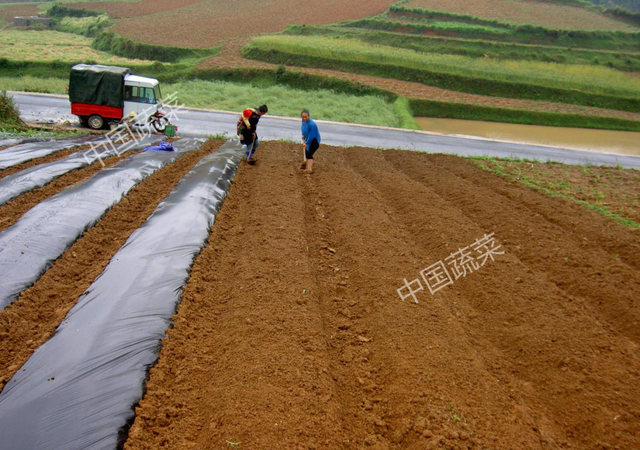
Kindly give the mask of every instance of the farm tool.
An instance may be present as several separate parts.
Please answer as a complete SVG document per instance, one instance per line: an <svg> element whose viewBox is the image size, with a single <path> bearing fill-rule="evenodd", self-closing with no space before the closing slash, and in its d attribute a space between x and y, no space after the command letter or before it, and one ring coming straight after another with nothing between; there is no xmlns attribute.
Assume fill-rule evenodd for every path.
<svg viewBox="0 0 640 450"><path fill-rule="evenodd" d="M254 136L254 138L252 146L247 157L247 163L250 165L255 165L255 160L253 159L253 155L257 138L257 137Z"/></svg>

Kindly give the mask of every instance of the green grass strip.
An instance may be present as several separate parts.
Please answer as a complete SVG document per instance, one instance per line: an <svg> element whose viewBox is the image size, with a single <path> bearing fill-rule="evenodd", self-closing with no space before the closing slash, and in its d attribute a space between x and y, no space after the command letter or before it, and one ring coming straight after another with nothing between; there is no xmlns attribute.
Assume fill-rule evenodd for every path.
<svg viewBox="0 0 640 450"><path fill-rule="evenodd" d="M636 51L640 50L640 33L606 32L592 32L576 30L549 30L528 25L522 25L509 29L501 29L458 22L427 21L426 23L394 20L388 20L382 16L374 18L367 18L338 24L338 26L348 28L360 28L416 34L433 34L442 36L531 44L536 44L594 49Z"/></svg>
<svg viewBox="0 0 640 450"><path fill-rule="evenodd" d="M321 42L314 43L318 53L304 46L305 41L299 42L305 37L273 36L255 39L243 49L243 57L279 64L335 70L420 83L445 89L480 95L535 100L540 100L581 105L634 112L640 112L640 98L633 98L580 91L576 89L552 87L515 81L511 82L498 79L481 78L450 72L463 71L466 67L442 66L441 72L433 68L440 56L454 58L464 58L452 55L437 55L433 58L413 51L417 56L414 60L408 59L403 63L404 52L408 50L394 49L395 57L387 56L386 47L374 46L366 46L366 52L361 53L351 42L343 49L341 42L328 48L329 41L338 41L326 38ZM610 89L620 91L635 90L634 80L625 80L626 85L621 84L616 87L618 76L611 70L611 78L600 82L610 84ZM571 66L579 69L584 79L583 67L589 67L593 71L606 69L590 66ZM494 76L508 78L507 72L500 74L496 71ZM568 77L557 81L565 84L571 81ZM531 79L531 76L522 71L522 77ZM473 58L467 58L470 64L474 62ZM541 67L540 76L545 76ZM430 59L435 60L433 64L428 63ZM283 42L283 37L291 40ZM604 83L600 89L606 89ZM445 65L452 64L448 60Z"/></svg>
<svg viewBox="0 0 640 450"><path fill-rule="evenodd" d="M460 119L520 124L578 128L603 129L621 131L640 131L640 121L635 121L617 118L535 111L512 109L442 101L418 99L409 99L410 108L414 117L426 117Z"/></svg>
<svg viewBox="0 0 640 450"><path fill-rule="evenodd" d="M346 39L356 39L372 45L380 45L406 49L426 53L449 54L480 58L487 58L503 60L519 60L581 65L587 64L612 68L625 71L640 71L640 54L607 51L579 50L562 47L550 47L481 40L469 40L436 36L425 36L387 31L366 29L342 28L331 26L307 26L293 25L288 27L282 33L286 35L309 36L316 36Z"/></svg>
<svg viewBox="0 0 640 450"><path fill-rule="evenodd" d="M578 199L573 196L566 193L559 193L539 185L535 182L519 179L515 176L496 167L489 167L482 162L489 159L485 157L481 158L475 157L468 157L474 165L482 169L503 177L512 181L553 197L565 199L578 204L588 209L596 212L608 218L621 225L636 229L640 228L640 224L628 218L613 212L603 206L590 203L584 200ZM492 161L498 158L489 158Z"/></svg>

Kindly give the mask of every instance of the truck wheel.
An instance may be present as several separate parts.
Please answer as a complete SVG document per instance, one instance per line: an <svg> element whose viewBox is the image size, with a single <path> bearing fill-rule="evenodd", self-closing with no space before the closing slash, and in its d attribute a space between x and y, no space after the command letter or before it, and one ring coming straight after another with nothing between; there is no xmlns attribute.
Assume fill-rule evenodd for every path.
<svg viewBox="0 0 640 450"><path fill-rule="evenodd" d="M98 130L103 128L104 126L104 121L102 117L98 115L93 115L89 117L88 122L88 126L93 129Z"/></svg>

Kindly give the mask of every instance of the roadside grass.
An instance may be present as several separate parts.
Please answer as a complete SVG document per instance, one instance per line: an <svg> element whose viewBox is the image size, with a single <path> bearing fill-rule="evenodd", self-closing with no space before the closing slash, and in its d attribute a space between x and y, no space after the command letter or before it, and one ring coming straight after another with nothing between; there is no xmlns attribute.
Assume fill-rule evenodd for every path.
<svg viewBox="0 0 640 450"><path fill-rule="evenodd" d="M164 95L177 91L179 103L193 107L239 111L247 107L255 107L266 103L269 107L269 114L284 116L298 117L303 108L309 109L313 118L343 122L392 127L398 127L409 121L410 113L398 105L379 97L370 95L357 96L326 90L304 90L278 85L271 85L273 81L265 80L261 83L257 80L252 84L217 81L192 80L163 85Z"/></svg>
<svg viewBox="0 0 640 450"><path fill-rule="evenodd" d="M555 162L543 162L514 158L468 157L477 167L508 179L550 196L561 198L581 205L623 225L632 228L640 228L640 193L637 188L640 178L640 171L633 169L625 169L621 167L569 165Z"/></svg>
<svg viewBox="0 0 640 450"><path fill-rule="evenodd" d="M60 94L65 94L68 83L68 80L57 78L40 78L32 76L22 76L18 77L0 76L0 90L11 91L19 91L45 93Z"/></svg>
<svg viewBox="0 0 640 450"><path fill-rule="evenodd" d="M85 130L53 130L33 128L16 128L9 125L3 124L0 123L0 139L23 138L50 138L54 139L59 138L70 138L91 135Z"/></svg>
<svg viewBox="0 0 640 450"><path fill-rule="evenodd" d="M153 61L125 58L91 48L92 39L78 35L56 31L51 31L4 29L0 35L0 58L17 61L45 61L80 62L90 62L113 65L152 65Z"/></svg>
<svg viewBox="0 0 640 450"><path fill-rule="evenodd" d="M629 77L622 72L607 68L584 65L567 65L542 62L520 61L493 61L457 55L430 54L380 45L372 45L353 39L335 39L324 37L292 36L281 35L254 38L245 49L244 55L251 57L253 48L258 51L254 55L262 55L264 59L270 59L274 62L282 62L275 54L300 56L308 59L311 66L317 58L346 63L351 67L357 68L358 63L388 67L388 77L394 77L395 69L399 67L427 73L451 75L465 78L473 75L473 79L569 90L575 90L598 95L617 96L640 99L640 80Z"/></svg>
<svg viewBox="0 0 640 450"><path fill-rule="evenodd" d="M201 77L205 80L193 80L174 83L162 81L162 88L165 96L175 91L182 95L187 106L235 110L245 108L244 102L255 99L233 101L236 95L246 96L247 92L278 87L283 102L301 101L310 107L310 100L300 100L303 91L312 101L319 92L342 100L331 104L340 106L340 102L359 105L364 110L355 112L356 117L346 117L347 121L384 126L392 126L409 129L421 129L413 117L428 117L476 120L522 124L633 131L640 131L640 122L615 118L541 112L474 105L468 104L403 98L389 92L372 89L338 80L290 71L245 71L240 70L218 73L209 71L199 73L194 77ZM14 91L66 94L67 78L43 78L32 76L13 77L0 75L0 89ZM328 120L340 120L345 117L341 110L322 116ZM293 116L300 114L296 108L291 108ZM320 109L329 108L330 103L325 102ZM364 114L370 119L361 120ZM383 110L383 114L377 113L379 108ZM235 86L233 92L229 86ZM319 118L314 112L314 117Z"/></svg>
<svg viewBox="0 0 640 450"><path fill-rule="evenodd" d="M11 129L11 130L22 131L27 128L19 116L19 111L11 97L7 95L6 91L0 91L0 130Z"/></svg>
<svg viewBox="0 0 640 450"><path fill-rule="evenodd" d="M356 95L324 89L304 90L276 84L272 78L254 78L252 82L245 83L221 81L189 80L161 84L164 97L176 91L179 103L192 107L236 111L266 103L269 107L269 113L275 115L298 117L303 108L310 109L313 118L343 122L381 126L420 129L410 112L408 100L401 98L392 100L373 95ZM58 78L39 78L30 76L16 77L2 76L0 80L0 90L64 94L69 80Z"/></svg>
<svg viewBox="0 0 640 450"><path fill-rule="evenodd" d="M350 29L331 26L306 26L292 25L282 32L286 35L313 36L347 39L355 39L373 45L381 45L407 49L424 53L448 54L479 58L505 60L521 60L583 65L597 65L627 71L640 71L640 54L609 51L601 51L574 49L563 47L550 47L491 41L461 39L431 36L420 36L402 33L361 29Z"/></svg>

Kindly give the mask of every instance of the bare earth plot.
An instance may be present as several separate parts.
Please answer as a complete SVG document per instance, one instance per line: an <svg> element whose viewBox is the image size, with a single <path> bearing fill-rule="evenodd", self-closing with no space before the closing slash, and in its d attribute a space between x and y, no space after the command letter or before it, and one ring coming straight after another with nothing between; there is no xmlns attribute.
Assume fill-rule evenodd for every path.
<svg viewBox="0 0 640 450"><path fill-rule="evenodd" d="M168 12L188 6L206 2L208 0L140 0L133 2L120 2L116 1L106 2L83 2L66 4L65 6L107 12L111 19L118 19L132 17L144 16L161 12Z"/></svg>
<svg viewBox="0 0 640 450"><path fill-rule="evenodd" d="M41 11L34 5L13 5L5 6L0 3L0 21L13 22L13 18L16 16L27 16L36 15Z"/></svg>
<svg viewBox="0 0 640 450"><path fill-rule="evenodd" d="M180 306L151 377L126 444L126 449L179 448L224 448L235 442L245 449L282 448L450 448L456 449L637 448L640 444L639 375L640 235L571 203L545 196L476 168L471 162L449 156L323 147L318 155L316 175L298 175L299 146L268 142L260 150L258 166L242 167L212 231L209 244L196 260ZM419 278L419 272L492 231L505 252L432 296L426 289L402 302L396 290L407 280Z"/></svg>
<svg viewBox="0 0 640 450"><path fill-rule="evenodd" d="M178 308L125 444L126 449L196 448L287 449L328 448L419 449L432 448L551 449L640 448L640 330L640 234L576 204L545 195L481 169L472 162L452 156L323 146L317 155L316 173L309 176L299 174L300 146L266 141L259 150L257 166L242 165L215 223L209 241L195 261ZM0 314L0 388L6 384L38 347L47 341L78 299L135 230L200 158L218 149L220 141L210 141L199 150L191 152L145 179L65 252L39 280ZM397 290L406 281L420 279L420 271L440 261L492 232L501 252L432 295L424 288L402 302ZM31 206L92 175L98 167L88 166L24 197ZM637 173L629 171L610 182L627 195L637 194ZM24 209L6 204L0 213L16 221ZM589 167L589 177L605 174Z"/></svg>
<svg viewBox="0 0 640 450"><path fill-rule="evenodd" d="M637 30L637 28L620 21L615 20L582 7L543 1L479 0L412 0L402 6L409 8L417 8L438 11L443 11L457 14L470 15L485 19L495 19L502 22L517 24L528 24L542 26L554 29L610 30L621 30L626 31Z"/></svg>
<svg viewBox="0 0 640 450"><path fill-rule="evenodd" d="M289 24L326 24L372 16L382 13L392 4L394 0L355 0L347 2L340 0L327 0L302 3L292 0L266 2L255 0L237 0L231 3L218 0L193 1L189 0L178 2L147 0L136 3L78 3L73 6L108 11L117 24L115 31L119 34L143 42L165 45L204 48L217 46L223 40L240 36L256 35L281 31ZM140 15L137 11L144 11L144 15Z"/></svg>

